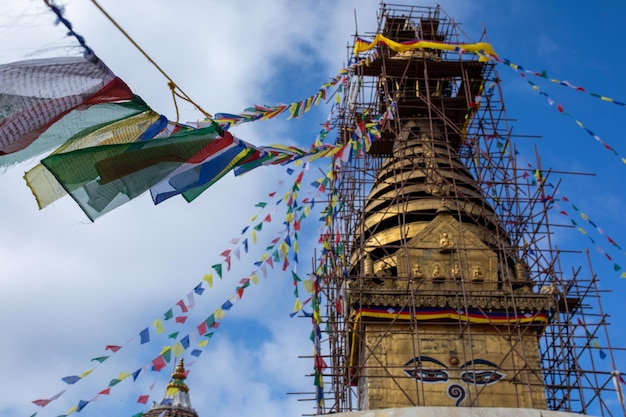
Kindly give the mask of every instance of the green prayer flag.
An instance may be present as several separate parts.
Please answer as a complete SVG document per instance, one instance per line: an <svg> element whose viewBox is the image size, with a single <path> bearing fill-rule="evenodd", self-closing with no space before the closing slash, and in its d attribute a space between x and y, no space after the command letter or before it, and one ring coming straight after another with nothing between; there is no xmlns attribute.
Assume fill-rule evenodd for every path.
<svg viewBox="0 0 626 417"><path fill-rule="evenodd" d="M221 280L222 278L222 265L220 264L216 264L211 267L216 271L216 272Z"/></svg>
<svg viewBox="0 0 626 417"><path fill-rule="evenodd" d="M210 127L179 132L169 137L121 144L114 144L90 147L59 154L53 154L42 160L42 164L53 174L56 179L78 204L88 217L92 220L140 195L162 180L201 151L219 135L216 127Z"/></svg>
<svg viewBox="0 0 626 417"><path fill-rule="evenodd" d="M108 387L112 387L114 386L120 382L122 381L118 379L112 379L109 383Z"/></svg>

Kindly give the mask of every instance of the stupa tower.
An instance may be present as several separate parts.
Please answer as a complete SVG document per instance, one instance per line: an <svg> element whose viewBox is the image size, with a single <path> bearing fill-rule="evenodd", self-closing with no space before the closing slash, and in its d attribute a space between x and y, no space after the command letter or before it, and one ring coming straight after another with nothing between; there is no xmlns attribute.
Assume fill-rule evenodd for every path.
<svg viewBox="0 0 626 417"><path fill-rule="evenodd" d="M149 410L142 417L198 417L197 413L191 404L188 387L184 382L187 376L187 372L184 367L184 361L181 357L173 374L170 381L167 386L163 397L159 402L155 402Z"/></svg>
<svg viewBox="0 0 626 417"><path fill-rule="evenodd" d="M560 271L557 253L551 248L548 210L556 190L545 188L540 165L517 167L501 91L490 44L463 41L455 22L439 8L382 5L378 31L356 42L357 58L365 64L355 65L347 83L337 128L340 142L346 142L371 122L377 120L380 135L363 158L355 158L338 166L331 193L340 201L329 235L337 237L318 271L328 299L329 367L324 372L325 397L319 408L319 413L411 407L478 407L588 412L588 407L599 402L598 415L605 409L599 395L590 402L588 394L612 379L610 368L605 373L591 369L595 382L583 376L589 350L585 343L577 345L575 315L581 313L584 299L596 291L592 270L568 278ZM603 310L591 309L595 329L604 329Z"/></svg>

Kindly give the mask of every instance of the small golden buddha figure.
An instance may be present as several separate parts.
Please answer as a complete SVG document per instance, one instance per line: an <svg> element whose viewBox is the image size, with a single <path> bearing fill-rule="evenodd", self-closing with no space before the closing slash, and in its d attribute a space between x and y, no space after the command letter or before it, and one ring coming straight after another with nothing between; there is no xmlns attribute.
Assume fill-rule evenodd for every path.
<svg viewBox="0 0 626 417"><path fill-rule="evenodd" d="M484 279L483 274L481 268L479 264L476 264L473 270L472 275L472 280L475 281L483 281Z"/></svg>
<svg viewBox="0 0 626 417"><path fill-rule="evenodd" d="M432 270L432 279L435 280L440 280L444 279L444 277L442 273L442 270L439 264L435 264Z"/></svg>
<svg viewBox="0 0 626 417"><path fill-rule="evenodd" d="M440 236L439 245L440 250L443 251L450 251L452 248L452 243L449 236L448 232L442 232Z"/></svg>
<svg viewBox="0 0 626 417"><path fill-rule="evenodd" d="M414 263L412 271L414 279L415 278L423 278L424 276L423 272L421 271L421 267L419 263L417 262Z"/></svg>
<svg viewBox="0 0 626 417"><path fill-rule="evenodd" d="M451 271L451 273L452 277L457 278L461 277L460 276L460 271L459 264L455 262Z"/></svg>

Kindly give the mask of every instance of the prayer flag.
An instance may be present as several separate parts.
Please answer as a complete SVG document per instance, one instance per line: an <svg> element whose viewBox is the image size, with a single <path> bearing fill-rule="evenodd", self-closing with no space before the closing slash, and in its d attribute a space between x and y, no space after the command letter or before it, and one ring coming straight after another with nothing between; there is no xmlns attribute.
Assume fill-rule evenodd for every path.
<svg viewBox="0 0 626 417"><path fill-rule="evenodd" d="M139 335L140 335L140 344L144 344L149 342L150 340L149 332L149 328L146 327L146 328L141 331Z"/></svg>

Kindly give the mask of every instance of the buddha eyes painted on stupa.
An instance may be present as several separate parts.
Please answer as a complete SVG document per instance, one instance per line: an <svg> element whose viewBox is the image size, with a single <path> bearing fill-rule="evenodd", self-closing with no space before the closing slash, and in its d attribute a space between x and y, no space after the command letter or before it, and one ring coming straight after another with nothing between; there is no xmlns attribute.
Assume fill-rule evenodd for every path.
<svg viewBox="0 0 626 417"><path fill-rule="evenodd" d="M476 359L465 363L457 368L450 368L440 361L431 357L425 356L421 356L412 359L406 363L404 373L410 377L426 383L434 383L447 382L454 378L455 371L459 370L458 378L465 383L482 386L496 383L506 376L505 374L497 371L498 366L494 363L483 359ZM467 369L477 365L484 369Z"/></svg>

